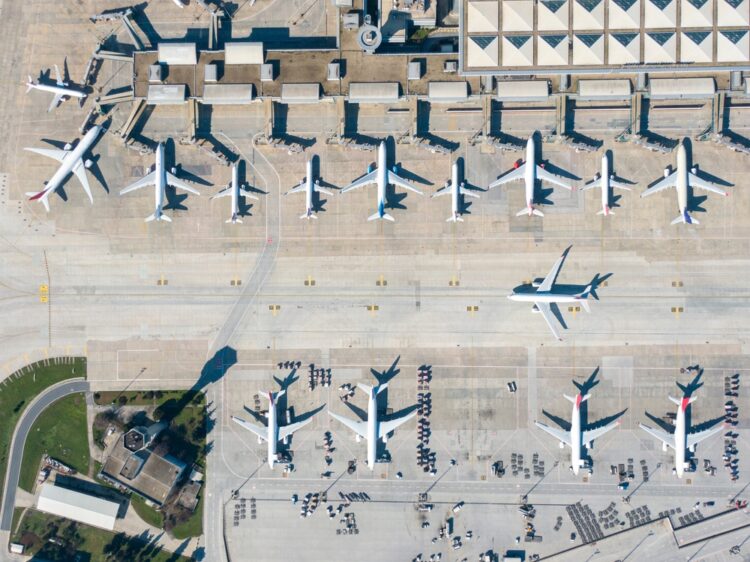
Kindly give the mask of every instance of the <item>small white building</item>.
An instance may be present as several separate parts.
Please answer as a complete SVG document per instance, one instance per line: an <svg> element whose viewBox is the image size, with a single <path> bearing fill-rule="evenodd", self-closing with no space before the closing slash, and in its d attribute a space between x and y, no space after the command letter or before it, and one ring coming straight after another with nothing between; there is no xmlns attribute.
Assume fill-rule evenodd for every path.
<svg viewBox="0 0 750 562"><path fill-rule="evenodd" d="M114 530L115 522L120 504L94 496L54 485L46 482L42 487L37 504L37 510L110 531Z"/></svg>

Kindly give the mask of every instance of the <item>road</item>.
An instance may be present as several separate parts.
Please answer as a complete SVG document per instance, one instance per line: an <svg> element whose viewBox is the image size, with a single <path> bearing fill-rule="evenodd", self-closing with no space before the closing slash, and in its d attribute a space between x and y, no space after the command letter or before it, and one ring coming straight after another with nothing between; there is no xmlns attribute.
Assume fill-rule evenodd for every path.
<svg viewBox="0 0 750 562"><path fill-rule="evenodd" d="M2 504L2 514L0 518L0 531L10 532L12 523L13 511L25 444L29 431L40 414L49 406L56 401L69 395L89 391L89 384L85 379L77 378L54 385L39 394L24 412L19 421L14 432L8 464Z"/></svg>

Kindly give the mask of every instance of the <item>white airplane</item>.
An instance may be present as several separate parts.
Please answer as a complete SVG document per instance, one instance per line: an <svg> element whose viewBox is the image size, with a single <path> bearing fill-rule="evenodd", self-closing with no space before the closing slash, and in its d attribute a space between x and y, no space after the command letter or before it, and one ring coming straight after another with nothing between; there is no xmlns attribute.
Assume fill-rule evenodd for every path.
<svg viewBox="0 0 750 562"><path fill-rule="evenodd" d="M56 80L56 85L42 84L40 81L34 82L29 74L27 84L26 94L34 89L55 94L53 100L48 108L48 112L55 108L66 98L78 98L81 106L83 105L83 101L87 96L87 94L78 90L68 87L68 83L62 79L58 66L54 65Z"/></svg>
<svg viewBox="0 0 750 562"><path fill-rule="evenodd" d="M558 440L562 449L566 444L571 447L571 468L574 474L578 474L580 468L585 467L585 462L581 457L581 447L590 448L593 441L616 427L621 422L617 420L598 428L583 430L581 426L581 404L590 398L590 393L583 394L584 391L591 388L597 384L594 380L598 371L598 368L589 380L583 384L573 381L580 392L574 397L564 394L565 398L573 404L569 432L553 428L539 421L534 421L537 426Z"/></svg>
<svg viewBox="0 0 750 562"><path fill-rule="evenodd" d="M231 417L234 422L255 434L258 439L258 443L267 442L268 452L268 457L267 462L272 470L278 459L277 446L278 442L287 443L288 437L301 428L311 422L315 414L301 421L280 426L278 421L277 412L277 400L286 393L284 389L276 393L270 392L261 392L259 393L269 400L269 407L266 419L266 427L261 427L234 416Z"/></svg>
<svg viewBox="0 0 750 562"><path fill-rule="evenodd" d="M601 201L602 209L596 214L606 216L615 215L611 209L610 192L610 188L615 188L629 191L632 189L625 184L617 180L615 175L610 173L609 164L609 160L606 153L602 155L601 164L602 165L601 172L596 178L586 184L582 189L584 191L597 187L601 187Z"/></svg>
<svg viewBox="0 0 750 562"><path fill-rule="evenodd" d="M334 413L329 410L331 416L355 432L357 443L363 438L368 441L367 454L367 465L370 470L374 469L377 453L377 444L379 438L386 444L388 435L401 425L416 415L416 410L398 417L391 417L387 420L380 420L378 414L378 406L377 395L388 387L386 382L373 388L359 382L358 387L368 395L367 421L358 421L347 418Z"/></svg>
<svg viewBox="0 0 750 562"><path fill-rule="evenodd" d="M232 166L232 180L226 187L211 197L210 200L223 197L231 196L232 212L231 218L224 222L234 224L243 222L240 217L239 201L239 197L243 196L251 199L258 200L259 198L241 186L239 181L238 166L236 162Z"/></svg>
<svg viewBox="0 0 750 562"><path fill-rule="evenodd" d="M489 185L488 190L512 181L523 180L525 184L525 199L527 204L526 208L519 211L515 216L521 216L525 214L529 216L535 215L540 217L544 216L543 213L534 207L534 199L536 180L546 181L572 191L576 189L562 177L546 171L542 165L537 164L535 143L532 135L528 140L526 146L526 158L525 162L517 166L511 171L500 177Z"/></svg>
<svg viewBox="0 0 750 562"><path fill-rule="evenodd" d="M50 194L57 190L70 173L74 173L83 187L93 205L93 198L85 170L94 163L90 160L83 160L84 155L96 140L102 130L102 126L94 126L88 131L74 149L70 143L65 145L63 149L39 148L26 148L24 149L59 161L61 165L49 181L45 183L44 189L38 192L27 192L26 194L32 200L39 200L48 212L50 208L48 199Z"/></svg>
<svg viewBox="0 0 750 562"><path fill-rule="evenodd" d="M334 195L331 191L321 187L318 180L313 180L313 172L312 161L310 158L307 162L305 179L297 186L288 191L285 195L302 192L304 191L306 195L306 209L305 214L301 215L299 219L318 219L315 213L313 197L315 192L323 193L329 195Z"/></svg>
<svg viewBox="0 0 750 562"><path fill-rule="evenodd" d="M675 451L675 463L674 472L680 479L685 471L690 466L686 459L685 450L687 449L694 454L696 444L717 433L724 428L724 424L717 421L717 425L698 432L690 432L686 422L686 414L688 406L698 398L691 394L703 384L697 382L703 372L699 372L695 379L687 386L677 383L678 387L683 391L683 397L680 399L669 396L669 400L678 405L674 429L669 432L664 429L671 429L667 426L663 429L656 429L641 423L638 425L645 431L662 442L662 450L666 451L669 446ZM646 413L654 422L660 419Z"/></svg>
<svg viewBox="0 0 750 562"><path fill-rule="evenodd" d="M558 315L560 311L554 313L553 308L560 303L574 303L581 304L587 312L591 312L587 298L592 292L592 284L587 285L583 291L575 292L564 289L555 289L555 282L561 268L572 246L569 246L558 259L547 276L539 283L537 279L532 282L533 291L514 289L513 293L507 296L509 300L533 303L532 312L541 314L555 337L560 341L562 340L554 324L553 315Z"/></svg>
<svg viewBox="0 0 750 562"><path fill-rule="evenodd" d="M463 222L462 213L460 207L460 196L469 196L477 198L480 196L465 187L465 182L459 180L459 170L458 163L454 162L452 166L452 176L450 182L447 182L444 187L435 192L432 197L442 196L450 193L452 198L452 211L451 216L445 222Z"/></svg>
<svg viewBox="0 0 750 562"><path fill-rule="evenodd" d="M146 223L154 220L172 222L172 219L163 213L163 206L166 198L165 189L167 185L192 193L199 196L199 192L182 181L175 177L176 169L172 168L171 173L166 170L164 160L164 147L162 143L159 143L156 150L155 163L153 171L149 173L139 180L121 190L120 196L143 187L153 185L155 188L155 208L154 213L145 219Z"/></svg>
<svg viewBox="0 0 750 562"><path fill-rule="evenodd" d="M418 189L396 174L395 172L388 169L387 163L386 145L384 141L379 145L378 152L378 156L377 169L369 172L365 175L356 180L341 191L342 194L348 191L356 189L365 185L373 184L377 184L378 208L377 212L368 217L368 221L379 219L391 221L395 220L391 215L385 212L386 198L386 190L388 184L399 186L412 191L420 195L424 194Z"/></svg>
<svg viewBox="0 0 750 562"><path fill-rule="evenodd" d="M675 187L677 192L678 206L680 215L671 222L672 225L679 223L690 224L700 224L698 220L690 216L688 209L688 187L698 188L728 197L728 193L715 184L701 179L696 175L697 167L687 169L687 155L685 145L682 141L678 147L676 170L671 171L669 167L664 170L664 178L641 194L641 197L645 197L668 188Z"/></svg>

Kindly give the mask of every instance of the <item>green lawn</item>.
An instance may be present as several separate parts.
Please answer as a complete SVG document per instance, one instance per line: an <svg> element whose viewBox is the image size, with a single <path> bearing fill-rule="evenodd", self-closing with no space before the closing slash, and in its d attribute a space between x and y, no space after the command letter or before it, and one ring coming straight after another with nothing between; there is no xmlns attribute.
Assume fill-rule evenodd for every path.
<svg viewBox="0 0 750 562"><path fill-rule="evenodd" d="M171 399L179 399L186 392L183 390L173 390L169 391L130 391L126 392L114 391L108 391L96 392L94 395L94 402L98 405L112 405L117 404L121 405L144 406L157 406Z"/></svg>
<svg viewBox="0 0 750 562"><path fill-rule="evenodd" d="M133 493L131 495L130 504L138 516L146 523L154 527L162 529L163 525L163 517L161 513L154 508L147 505L144 499Z"/></svg>
<svg viewBox="0 0 750 562"><path fill-rule="evenodd" d="M13 374L0 385L0 411L5 421L0 425L0 482L4 482L10 444L15 426L23 411L34 398L46 388L54 384L67 379L86 376L86 358L75 358L72 363L56 363L50 359L51 364L46 366L41 363L34 364L24 373L19 375ZM4 490L0 486L0 498Z"/></svg>
<svg viewBox="0 0 750 562"><path fill-rule="evenodd" d="M202 523L203 501L203 495L201 495L195 510L189 519L183 523L172 528L171 533L174 538L181 540L202 535ZM204 492L201 489L201 494Z"/></svg>
<svg viewBox="0 0 750 562"><path fill-rule="evenodd" d="M86 404L84 394L80 393L62 398L51 405L37 418L30 431L26 442L20 474L19 487L31 493L38 474L38 468L43 452L84 474L88 474L90 458L87 436Z"/></svg>
<svg viewBox="0 0 750 562"><path fill-rule="evenodd" d="M138 538L95 528L46 514L30 509L24 518L18 533L14 533L12 540L23 544L27 547L26 554L49 560L74 560L76 551L90 554L90 562L108 562L114 560L148 560L152 562L190 562L190 557L178 556L151 546ZM50 543L49 538L61 538L62 545Z"/></svg>

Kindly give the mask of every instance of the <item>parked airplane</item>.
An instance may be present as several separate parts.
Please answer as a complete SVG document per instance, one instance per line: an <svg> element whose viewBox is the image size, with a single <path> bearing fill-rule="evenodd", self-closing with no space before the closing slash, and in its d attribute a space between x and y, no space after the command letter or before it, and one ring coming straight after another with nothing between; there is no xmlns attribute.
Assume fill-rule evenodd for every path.
<svg viewBox="0 0 750 562"><path fill-rule="evenodd" d="M224 222L234 224L243 222L240 217L239 201L239 197L243 196L251 199L258 200L258 197L242 187L239 181L238 166L236 162L232 166L232 180L228 185L210 198L211 200L224 197L231 196L232 216Z"/></svg>
<svg viewBox="0 0 750 562"><path fill-rule="evenodd" d="M306 175L305 179L300 182L298 186L293 188L286 193L287 195L304 191L306 194L306 209L305 214L301 215L299 219L317 219L317 215L313 213L315 212L313 197L314 192L323 193L329 195L334 195L331 191L321 187L319 181L313 179L313 170L312 161L310 158L307 162Z"/></svg>
<svg viewBox="0 0 750 562"><path fill-rule="evenodd" d="M537 179L555 184L571 191L576 189L562 177L546 171L542 165L537 164L536 149L533 134L528 140L526 146L526 161L488 185L488 189L500 186L506 183L517 180L523 180L525 184L525 198L527 206L515 215L520 216L526 214L529 216L535 215L540 217L544 216L543 213L534 207L534 198L536 182Z"/></svg>
<svg viewBox="0 0 750 562"><path fill-rule="evenodd" d="M584 384L573 381L579 392L575 397L563 394L565 398L573 404L571 419L566 432L551 427L539 421L534 421L537 426L558 440L562 449L566 444L571 447L571 470L577 475L580 468L585 466L585 462L581 457L581 447L590 448L593 441L608 432L619 424L619 420L615 420L608 424L596 428L586 429L582 428L581 411L581 404L591 396L586 392L599 383L595 379L598 372L598 368ZM597 424L587 424L589 428Z"/></svg>
<svg viewBox="0 0 750 562"><path fill-rule="evenodd" d="M146 223L154 220L172 222L172 219L163 213L163 208L166 196L165 189L167 185L198 195L199 192L182 181L175 176L176 168L172 168L171 173L166 170L164 160L164 145L159 143L156 150L155 163L154 170L137 181L121 190L120 195L128 193L150 185L155 186L155 208L154 213L145 219Z"/></svg>
<svg viewBox="0 0 750 562"><path fill-rule="evenodd" d="M451 216L445 222L463 222L462 214L460 206L460 196L470 196L478 199L479 195L466 188L464 182L459 180L459 169L458 162L454 162L452 166L452 176L450 182L447 182L444 187L440 189L431 196L435 197L451 193L452 203L452 211Z"/></svg>
<svg viewBox="0 0 750 562"><path fill-rule="evenodd" d="M687 425L686 416L687 410L691 403L695 401L697 397L691 394L703 384L699 382L702 372L701 370L688 386L676 383L683 393L682 399L669 396L669 400L678 406L675 423L673 428L656 417L646 412L647 416L660 425L663 429L656 429L641 423L638 425L645 431L662 442L662 450L666 451L669 446L675 451L675 462L674 473L681 479L685 469L689 468L685 453L686 449L694 454L696 444L717 433L725 426L716 419L716 425L701 431L691 432Z"/></svg>
<svg viewBox="0 0 750 562"><path fill-rule="evenodd" d="M591 312L587 299L593 291L593 283L588 285L583 291L571 291L566 288L555 288L555 282L560 270L572 246L569 246L558 259L547 276L540 283L536 279L532 284L533 291L517 288L508 296L509 300L533 303L532 312L540 313L548 325L553 334L558 340L563 341L554 324L553 315L558 317L562 324L562 320L556 304L563 303L580 303L586 311ZM523 287L528 288L527 284Z"/></svg>
<svg viewBox="0 0 750 562"><path fill-rule="evenodd" d="M66 144L63 149L41 148L26 148L24 149L59 161L61 165L49 181L45 185L44 189L38 192L27 192L26 194L32 200L39 200L45 208L49 212L49 195L57 190L70 173L74 173L83 187L93 205L93 198L86 174L85 169L90 168L93 163L91 160L83 160L84 155L96 140L102 130L102 126L93 126L74 148L70 143Z"/></svg>
<svg viewBox="0 0 750 562"><path fill-rule="evenodd" d="M597 187L601 187L601 202L602 208L597 214L606 216L615 215L611 209L610 192L610 188L615 188L629 191L632 189L625 184L617 180L615 175L610 173L608 156L606 153L602 155L601 164L601 173L594 179L586 184L582 189L584 191Z"/></svg>
<svg viewBox="0 0 750 562"><path fill-rule="evenodd" d="M55 108L66 98L78 98L81 107L87 94L81 91L68 87L68 83L62 79L58 66L54 65L56 80L56 85L44 84L39 81L34 82L29 74L27 84L26 94L34 89L55 94L53 100L48 108L48 112Z"/></svg>
<svg viewBox="0 0 750 562"><path fill-rule="evenodd" d="M688 209L688 187L699 188L727 197L728 193L715 184L704 180L697 176L697 167L687 168L687 154L684 141L678 145L676 170L672 171L669 167L664 170L664 178L641 194L641 197L645 197L668 188L675 187L677 192L678 206L680 215L671 222L672 225L679 223L690 224L700 224L698 220L690 216Z"/></svg>
<svg viewBox="0 0 750 562"><path fill-rule="evenodd" d="M287 392L283 389L278 392L261 392L259 393L269 400L269 407L266 419L266 427L261 427L237 417L232 416L232 420L239 425L255 434L258 439L258 443L267 442L268 450L268 457L267 462L272 470L278 461L277 446L278 442L282 442L287 443L288 437L301 428L311 422L316 412L301 421L279 426L277 408L277 400Z"/></svg>
<svg viewBox="0 0 750 562"><path fill-rule="evenodd" d="M388 169L387 164L387 160L386 145L384 141L379 145L378 152L378 156L377 169L370 171L365 175L356 180L341 191L342 194L348 191L353 190L366 185L373 184L377 184L378 204L378 208L377 212L368 217L368 221L379 219L383 219L391 221L395 220L391 215L385 212L387 184L390 184L410 190L420 195L424 194L420 190L413 186L394 172Z"/></svg>
<svg viewBox="0 0 750 562"><path fill-rule="evenodd" d="M387 383L380 384L374 388L358 382L358 387L368 395L367 421L356 421L329 411L331 416L355 432L357 442L364 438L368 441L367 456L367 466L373 471L377 453L377 445L378 439L382 439L383 443L387 442L387 436L398 427L416 415L416 410L397 417L392 416L386 420L380 420L378 412L378 394L387 388Z"/></svg>

